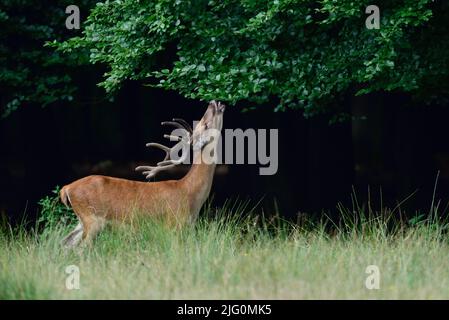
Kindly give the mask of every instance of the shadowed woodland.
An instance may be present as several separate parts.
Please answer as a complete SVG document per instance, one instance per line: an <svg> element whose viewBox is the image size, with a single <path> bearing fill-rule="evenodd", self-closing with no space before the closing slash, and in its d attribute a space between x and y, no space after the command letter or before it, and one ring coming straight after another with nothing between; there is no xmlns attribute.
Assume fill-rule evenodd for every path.
<svg viewBox="0 0 449 320"><path fill-rule="evenodd" d="M228 100L221 92L215 97L229 104L224 121L224 128L279 128L279 166L277 174L270 176L258 176L258 165L223 165L218 167L212 191L217 205L230 198L250 199L256 203L261 200L262 210L294 219L299 212L319 213L323 210L334 212L338 203L349 204L354 190L361 204L370 198L373 206L393 206L407 198L400 206L404 213L414 214L418 211L427 211L433 196L436 179L439 171L435 198L443 209L448 203L449 171L449 143L446 126L449 113L444 82L447 77L447 55L444 49L448 43L442 22L448 12L447 3L422 1L416 5L416 24L404 20L401 36L392 37L396 51L395 67L381 72L363 83L353 83L340 93L334 92L325 98L308 95L314 110L326 106L326 111L304 117L306 107L285 107L274 113L275 108L284 97L272 88L265 87L267 98L252 100L251 92L233 96ZM25 4L7 0L2 11L2 75L1 84L2 108L7 115L0 120L0 212L16 220L23 215L34 217L38 211L37 201L46 195L57 185L61 186L89 174L101 174L140 180L144 178L134 171L136 165L154 163L161 156L160 152L144 148L147 141L162 141L164 130L159 123L177 116L191 121L199 119L211 92L199 93L191 100L183 90L163 90L174 88L146 86L153 81L125 75L120 88L111 96L95 84L104 81L103 72L117 68L102 57L92 57L92 52L98 52L92 34L83 30L86 25L102 33L102 28L110 26L105 6L97 6L91 1L83 1L79 4L82 15L82 30L67 30L61 27L67 16L61 8L65 8L66 2ZM337 19L324 29L319 29L330 4L326 1L321 9L311 1L305 1L303 6L274 8L249 2L241 19L254 12L274 14L272 25L299 29L325 43L317 36L323 31L343 43L349 40L338 33L347 27ZM433 30L431 36L440 36L439 47L430 42L436 61L422 61L420 67L401 66L408 55L402 52L426 53L423 39L411 37L413 33L426 35L427 30ZM163 51L142 57L156 70L170 66L180 53L178 40L174 38L163 42ZM421 82L417 91L405 85L394 88L384 83L395 83L396 78L390 75L403 72L402 77L427 71L430 76L412 80ZM184 7L167 6L160 14L168 19L177 14L188 24L191 18ZM366 15L362 11L346 15L348 25L360 24L356 29L363 33ZM302 7L310 11L318 26L288 24L295 18L307 16ZM384 11L387 20L399 12L406 1L394 1ZM236 9L232 3L225 1L222 7L207 8L219 17ZM247 30L249 39L253 39L255 48L267 40L252 38L252 28L266 28L250 19ZM131 11L114 20L117 25L125 22L140 24L129 18L137 16ZM188 168L181 167L157 178L181 177ZM291 39L280 37L270 45L281 53L283 43ZM130 58L108 49L103 52L134 63ZM207 84L199 75L196 81L200 87L217 87L217 83ZM56 39L63 51L43 45ZM357 89L371 87L375 89L363 95L356 96ZM349 10L350 2L343 1L336 12ZM345 74L354 70L342 70L343 64L333 66L337 72ZM203 56L206 67L215 63L214 58ZM84 37L80 43L63 41L71 37ZM282 10L297 10L293 16L283 16ZM86 50L96 64L85 63L89 58L83 58ZM345 114L344 120L334 122L335 114ZM237 42L242 54L251 49ZM123 9L117 4L109 4L118 13ZM149 67L136 62L138 71ZM191 11L202 10L200 1ZM38 17L34 14L36 9L46 13ZM188 36L186 29L180 29L180 36ZM442 70L438 75L431 74L435 68ZM166 83L177 72L175 66ZM52 79L68 76L70 81ZM124 39L131 44L136 39L129 37ZM53 29L41 31L43 24ZM235 81L246 82L245 75ZM141 10L153 10L150 4ZM232 92L223 84L222 91ZM89 18L86 12L95 7ZM224 35L221 46L227 45ZM230 60L230 69L237 62ZM421 99L414 98L418 90ZM423 54L420 59L430 59ZM161 33L158 39L167 36Z"/></svg>

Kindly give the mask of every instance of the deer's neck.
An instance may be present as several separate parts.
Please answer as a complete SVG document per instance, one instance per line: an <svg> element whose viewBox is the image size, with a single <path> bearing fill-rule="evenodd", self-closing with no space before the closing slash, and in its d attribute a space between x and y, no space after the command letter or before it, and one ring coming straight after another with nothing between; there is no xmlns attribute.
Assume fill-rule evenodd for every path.
<svg viewBox="0 0 449 320"><path fill-rule="evenodd" d="M207 163L203 161L202 152L198 152L194 156L193 163L189 171L186 175L182 180L183 183L188 195L191 200L191 208L192 214L196 215L199 211L202 206L209 195L211 188L216 167L216 163Z"/></svg>

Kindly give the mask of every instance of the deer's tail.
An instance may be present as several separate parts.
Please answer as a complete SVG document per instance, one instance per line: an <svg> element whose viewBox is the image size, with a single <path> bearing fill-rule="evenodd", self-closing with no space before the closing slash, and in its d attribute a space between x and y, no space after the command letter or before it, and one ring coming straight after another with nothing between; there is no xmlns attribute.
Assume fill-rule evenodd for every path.
<svg viewBox="0 0 449 320"><path fill-rule="evenodd" d="M68 189L67 186L64 186L60 191L60 198L62 203L67 207L71 207L71 203L70 198L68 193Z"/></svg>

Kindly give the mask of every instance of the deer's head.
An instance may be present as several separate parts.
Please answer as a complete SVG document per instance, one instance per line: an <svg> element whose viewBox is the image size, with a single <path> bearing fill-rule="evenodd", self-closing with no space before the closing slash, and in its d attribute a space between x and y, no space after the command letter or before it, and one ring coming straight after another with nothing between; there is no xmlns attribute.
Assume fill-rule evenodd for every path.
<svg viewBox="0 0 449 320"><path fill-rule="evenodd" d="M184 162L189 153L188 151L192 146L195 153L201 151L212 143L217 144L223 124L223 114L226 108L224 104L211 100L205 113L194 129L185 121L181 119L174 118L173 121L162 122L162 125L171 125L179 128L174 131L172 135L163 135L173 141L178 141L177 144L170 148L157 143L148 143L147 147L156 147L165 151L166 155L163 161L157 163L157 166L140 166L135 169L142 172L148 179L154 176L157 172L169 169ZM180 150L182 150L180 159L175 159L171 155L178 154Z"/></svg>
<svg viewBox="0 0 449 320"><path fill-rule="evenodd" d="M202 118L197 124L193 131L192 138L192 145L194 151L198 151L204 148L208 144L215 141L216 143L222 129L223 123L223 114L225 110L225 105L214 100L209 103L208 107Z"/></svg>

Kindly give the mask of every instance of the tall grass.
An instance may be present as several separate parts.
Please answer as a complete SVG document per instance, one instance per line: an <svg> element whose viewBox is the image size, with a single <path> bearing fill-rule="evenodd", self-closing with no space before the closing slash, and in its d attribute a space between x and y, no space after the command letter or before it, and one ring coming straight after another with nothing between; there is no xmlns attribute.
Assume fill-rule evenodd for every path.
<svg viewBox="0 0 449 320"><path fill-rule="evenodd" d="M22 227L12 228L5 224L0 235L0 299L393 299L449 299L449 245L446 234L447 224L433 216L430 220L417 219L406 221L395 219L395 210L383 210L379 213L355 204L351 210L339 206L341 219L338 223L326 217L318 221L305 219L293 224L276 217L266 218L249 209L248 205L242 202L227 205L219 210L207 205L196 225L180 230L169 229L159 222L144 218L132 224L107 228L96 240L93 246L66 252L59 244L69 230L65 224L57 223L27 231ZM380 269L380 289L369 290L365 285L366 267L374 264ZM66 267L72 265L80 268L80 289L70 290L66 286Z"/></svg>

